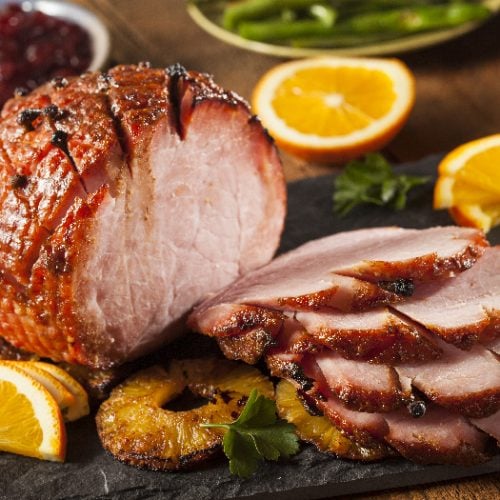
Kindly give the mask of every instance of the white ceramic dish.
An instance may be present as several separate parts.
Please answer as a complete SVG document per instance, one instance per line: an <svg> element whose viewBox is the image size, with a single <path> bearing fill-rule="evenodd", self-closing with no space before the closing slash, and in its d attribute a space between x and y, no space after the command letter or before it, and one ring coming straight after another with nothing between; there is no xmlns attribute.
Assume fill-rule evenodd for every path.
<svg viewBox="0 0 500 500"><path fill-rule="evenodd" d="M93 58L87 70L97 70L102 68L109 58L111 43L108 29L98 16L81 6L66 1L50 0L0 0L0 8L5 5L14 3L21 4L24 10L38 10L48 15L64 19L79 25L89 33L92 47Z"/></svg>

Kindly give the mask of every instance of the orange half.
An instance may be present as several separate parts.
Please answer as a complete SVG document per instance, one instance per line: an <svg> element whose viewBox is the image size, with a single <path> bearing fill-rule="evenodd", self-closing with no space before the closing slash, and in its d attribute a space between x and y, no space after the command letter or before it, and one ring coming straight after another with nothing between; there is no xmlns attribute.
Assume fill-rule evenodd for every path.
<svg viewBox="0 0 500 500"><path fill-rule="evenodd" d="M415 84L413 75L401 61L395 59L339 58L330 57L293 61L276 66L262 77L253 92L252 103L255 111L280 147L306 160L339 163L382 148L390 141L406 122L415 101Z"/></svg>

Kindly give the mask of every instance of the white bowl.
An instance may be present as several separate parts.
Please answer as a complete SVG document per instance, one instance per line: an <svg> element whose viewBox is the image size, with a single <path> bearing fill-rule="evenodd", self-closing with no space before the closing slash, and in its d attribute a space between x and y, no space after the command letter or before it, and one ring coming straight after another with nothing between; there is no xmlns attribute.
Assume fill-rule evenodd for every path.
<svg viewBox="0 0 500 500"><path fill-rule="evenodd" d="M87 9L78 5L64 1L52 0L0 0L0 8L5 5L14 3L21 4L24 10L38 10L48 15L64 19L79 25L89 34L93 56L90 64L88 70L96 70L101 69L106 63L109 57L111 45L109 31L99 17Z"/></svg>

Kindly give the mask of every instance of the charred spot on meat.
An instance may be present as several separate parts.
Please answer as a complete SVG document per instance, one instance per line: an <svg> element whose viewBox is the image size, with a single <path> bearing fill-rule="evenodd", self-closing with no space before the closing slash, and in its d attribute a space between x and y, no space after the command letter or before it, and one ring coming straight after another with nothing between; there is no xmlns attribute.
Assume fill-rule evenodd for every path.
<svg viewBox="0 0 500 500"><path fill-rule="evenodd" d="M63 119L67 116L67 112L65 110L59 109L56 105L52 104L43 109L43 114L53 121L59 121Z"/></svg>
<svg viewBox="0 0 500 500"><path fill-rule="evenodd" d="M410 297L413 295L415 287L412 279L405 279L401 278L396 280L390 281L379 281L378 284L383 289L402 297Z"/></svg>

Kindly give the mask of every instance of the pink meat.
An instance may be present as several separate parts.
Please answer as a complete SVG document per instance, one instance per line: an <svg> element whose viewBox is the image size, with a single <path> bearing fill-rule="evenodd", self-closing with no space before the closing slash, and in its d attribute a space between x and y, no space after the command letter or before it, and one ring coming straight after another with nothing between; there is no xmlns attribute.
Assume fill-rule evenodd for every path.
<svg viewBox="0 0 500 500"><path fill-rule="evenodd" d="M313 358L304 359L302 366L305 375L310 379L313 388L301 389L302 397L310 405L319 409L331 420L333 424L349 437L362 445L374 448L378 447L382 453L389 454L387 447L389 445L398 451L402 456L420 463L445 463L467 465L483 462L488 459L487 448L487 436L473 427L464 417L432 404L427 404L425 415L418 418L411 416L408 410L403 409L387 413L372 413L349 410L336 396L332 395L327 383ZM301 386L292 379L296 386Z"/></svg>
<svg viewBox="0 0 500 500"><path fill-rule="evenodd" d="M413 386L417 388L437 404L466 416L478 418L488 416L500 409L500 364L495 355L480 345L473 346L469 351L465 351L440 341L440 346L444 355L439 359L424 363L402 364L396 367L399 374L410 379Z"/></svg>
<svg viewBox="0 0 500 500"><path fill-rule="evenodd" d="M358 311L378 305L397 302L413 292L414 286L420 286L420 281L444 277L471 267L475 261L484 251L487 243L482 234L474 229L450 227L421 230L402 229L390 227L346 232L313 241L279 257L257 271L248 274L218 294L213 295L197 306L188 319L190 328L206 335L218 337L230 331L234 332L235 316L243 316L256 329L261 328L266 331L266 317L260 313L264 308L280 311L318 311L331 310ZM436 351L418 326L396 320L397 314L389 320L400 325L399 331L393 335L403 338L403 342L418 346L417 355L409 356L409 347L400 349L396 341L394 348L394 359L434 357ZM247 306L255 307L256 314L250 319ZM380 334L378 339L383 341L384 347L396 339L387 340ZM253 353L253 358L258 359L260 353ZM382 327L377 322L376 329L380 332ZM385 312L385 325L389 314ZM352 332L354 337L360 333ZM212 326L217 325L216 331Z"/></svg>
<svg viewBox="0 0 500 500"><path fill-rule="evenodd" d="M405 400L410 398L411 394L403 394L397 373L392 367L380 364L374 364L363 361L345 359L337 353L330 351L323 351L314 356L316 362L331 392L349 408L359 411L378 412L385 412L399 408Z"/></svg>
<svg viewBox="0 0 500 500"><path fill-rule="evenodd" d="M500 411L498 411L488 417L477 419L471 419L471 422L479 429L483 431L491 436L496 439L500 447Z"/></svg>
<svg viewBox="0 0 500 500"><path fill-rule="evenodd" d="M409 300L392 306L402 313L423 325L446 341L457 345L466 347L480 339L500 335L500 247L493 247L488 249L473 268L458 275L453 280L442 280L424 283L417 287L413 296Z"/></svg>
<svg viewBox="0 0 500 500"><path fill-rule="evenodd" d="M483 462L487 459L486 449L487 436L477 430L464 418L434 405L428 405L425 415L420 418L414 418L403 410L385 415L385 418L389 428L389 432L385 438L401 455L413 461L426 464L431 463L466 465Z"/></svg>

